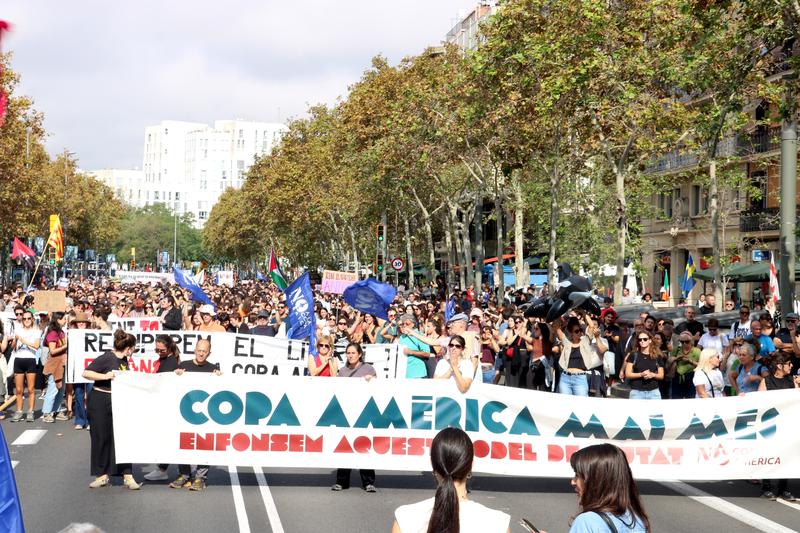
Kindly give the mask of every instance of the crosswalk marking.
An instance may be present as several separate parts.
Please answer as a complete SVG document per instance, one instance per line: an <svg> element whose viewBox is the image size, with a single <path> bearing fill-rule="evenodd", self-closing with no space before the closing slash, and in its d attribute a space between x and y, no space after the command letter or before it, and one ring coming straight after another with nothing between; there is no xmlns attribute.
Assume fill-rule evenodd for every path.
<svg viewBox="0 0 800 533"><path fill-rule="evenodd" d="M30 430L25 430L16 440L12 442L12 445L34 445L39 442L42 438L47 432L47 430L39 429L32 429Z"/></svg>
<svg viewBox="0 0 800 533"><path fill-rule="evenodd" d="M12 467L12 469L16 469L15 468L19 463L19 461L11 461Z"/></svg>

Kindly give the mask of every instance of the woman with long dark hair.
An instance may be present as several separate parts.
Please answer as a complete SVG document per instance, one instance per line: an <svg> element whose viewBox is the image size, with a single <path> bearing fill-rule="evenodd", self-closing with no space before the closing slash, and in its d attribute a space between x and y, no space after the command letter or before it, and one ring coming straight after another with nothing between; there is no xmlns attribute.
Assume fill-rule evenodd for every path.
<svg viewBox="0 0 800 533"><path fill-rule="evenodd" d="M634 479L624 452L619 448L610 444L600 444L586 447L574 453L569 460L575 474L571 482L577 493L582 512L571 521L570 533L606 533L610 531L644 533L651 533L651 525L640 499L637 485Z"/></svg>
<svg viewBox="0 0 800 533"><path fill-rule="evenodd" d="M626 376L631 386L630 399L662 399L658 383L664 378L664 369L660 349L652 343L654 336L645 330L638 334L638 350L631 353L626 364Z"/></svg>
<svg viewBox="0 0 800 533"><path fill-rule="evenodd" d="M761 391L791 389L800 388L800 378L792 375L792 368L793 364L789 354L782 352L778 352L764 360L769 369L769 375L762 379L757 390ZM762 492L761 497L774 501L778 498L792 502L796 499L788 489L788 479L766 479L762 481Z"/></svg>
<svg viewBox="0 0 800 533"><path fill-rule="evenodd" d="M463 430L456 428L446 428L437 434L431 445L431 463L437 486L435 497L413 504L401 506L396 510L392 533L415 533L419 532L436 533L483 533L508 532L510 519L508 514L488 508L468 499L466 483L471 476L474 453L472 441Z"/></svg>
<svg viewBox="0 0 800 533"><path fill-rule="evenodd" d="M123 483L128 489L136 490L141 487L132 476L132 464L117 464L115 456L112 405L111 397L113 380L119 371L128 370L128 359L134 351L137 337L120 329L114 332L113 350L104 353L89 364L82 374L85 379L94 381L94 386L88 401L88 414L91 427L90 431L91 443L91 472L96 478L88 487L98 488L110 485L110 475L123 474Z"/></svg>
<svg viewBox="0 0 800 533"><path fill-rule="evenodd" d="M43 415L42 421L46 423L52 423L56 420L69 420L68 416L59 410L64 396L65 388L63 382L64 371L67 348L67 339L64 329L67 319L65 312L53 312L45 337L45 342L49 350L49 357L44 365L43 371L47 378L47 386L42 411Z"/></svg>
<svg viewBox="0 0 800 533"><path fill-rule="evenodd" d="M155 373L172 373L177 369L180 362L180 350L176 342L170 335L161 334L156 337L155 346L155 351L159 358L154 364L155 369ZM158 464L156 469L144 475L144 479L151 481L163 481L168 480L168 464Z"/></svg>

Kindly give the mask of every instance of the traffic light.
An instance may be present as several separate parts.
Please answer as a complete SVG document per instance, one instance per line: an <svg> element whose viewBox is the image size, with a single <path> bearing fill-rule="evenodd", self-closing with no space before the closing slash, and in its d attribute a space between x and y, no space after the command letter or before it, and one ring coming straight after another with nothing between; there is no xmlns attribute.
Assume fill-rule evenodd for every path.
<svg viewBox="0 0 800 533"><path fill-rule="evenodd" d="M379 243L383 242L384 238L384 228L383 224L377 224L376 227L376 236L377 240Z"/></svg>
<svg viewBox="0 0 800 533"><path fill-rule="evenodd" d="M377 256L376 263L376 271L378 272L382 272L384 268L384 258L382 254L378 254Z"/></svg>

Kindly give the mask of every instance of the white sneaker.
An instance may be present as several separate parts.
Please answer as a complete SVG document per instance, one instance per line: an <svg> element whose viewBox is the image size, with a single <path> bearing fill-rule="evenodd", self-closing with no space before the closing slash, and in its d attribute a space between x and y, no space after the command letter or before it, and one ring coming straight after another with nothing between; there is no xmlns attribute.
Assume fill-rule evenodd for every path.
<svg viewBox="0 0 800 533"><path fill-rule="evenodd" d="M168 476L166 471L163 471L157 468L152 471L144 475L144 479L151 481L163 481L168 480Z"/></svg>

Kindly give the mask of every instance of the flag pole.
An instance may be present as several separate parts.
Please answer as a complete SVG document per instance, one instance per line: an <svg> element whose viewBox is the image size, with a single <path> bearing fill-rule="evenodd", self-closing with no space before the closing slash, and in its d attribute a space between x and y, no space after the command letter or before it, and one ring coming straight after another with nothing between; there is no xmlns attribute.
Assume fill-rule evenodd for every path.
<svg viewBox="0 0 800 533"><path fill-rule="evenodd" d="M26 290L26 294L30 289L35 279L35 276L40 266L42 261L46 254L46 251L49 245L50 240L49 238L52 234L52 233L48 236L48 240L45 243L42 253L36 265L32 275L28 286L28 290Z"/></svg>

